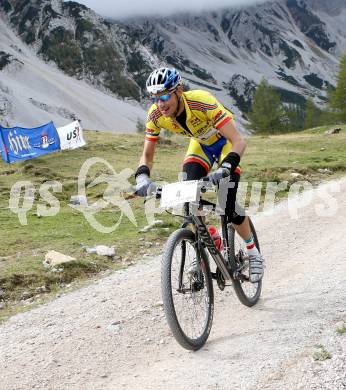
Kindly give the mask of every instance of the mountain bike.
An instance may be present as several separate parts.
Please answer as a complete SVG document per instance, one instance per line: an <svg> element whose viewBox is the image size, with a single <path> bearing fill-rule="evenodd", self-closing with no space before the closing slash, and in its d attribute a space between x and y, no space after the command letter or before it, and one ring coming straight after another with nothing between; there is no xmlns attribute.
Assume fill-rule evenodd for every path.
<svg viewBox="0 0 346 390"><path fill-rule="evenodd" d="M212 326L214 307L214 299L213 280L215 280L220 290L224 290L226 286L232 285L241 303L250 307L256 304L261 296L262 280L253 284L249 280L249 260L244 243L232 224L227 222L226 216L219 210L217 205L202 198L202 194L208 190L203 181L185 181L165 186L156 193L156 197L161 198L161 207L168 209L183 202L183 215L184 221L181 228L172 233L167 240L162 257L161 272L161 287L164 310L170 328L175 338L181 346L189 350L198 350L205 344L209 336ZM220 216L224 249L220 251L209 233L203 214L206 208L208 213ZM260 250L257 235L253 224L250 219L250 225L256 247ZM215 264L216 270L212 273L208 253Z"/></svg>

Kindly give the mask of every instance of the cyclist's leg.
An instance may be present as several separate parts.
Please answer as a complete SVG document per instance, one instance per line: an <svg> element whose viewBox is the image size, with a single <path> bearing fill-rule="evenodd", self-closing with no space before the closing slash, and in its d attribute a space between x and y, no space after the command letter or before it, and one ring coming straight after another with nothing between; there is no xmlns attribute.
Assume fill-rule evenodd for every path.
<svg viewBox="0 0 346 390"><path fill-rule="evenodd" d="M231 175L230 180L221 183L219 188L218 197L220 206L225 208L225 213L228 221L236 225L242 225L245 220L245 215L240 214L236 213L236 198L239 180L240 180L240 167L237 167L235 171ZM232 145L228 140L221 149L220 149L218 157L219 165L221 165L224 159L232 150Z"/></svg>
<svg viewBox="0 0 346 390"><path fill-rule="evenodd" d="M239 235L245 240L249 239L251 235L251 231L248 218L245 213L245 210L236 204L236 198L239 180L241 171L239 165L231 178L231 183L235 183L234 184L233 188L230 188L227 195L226 212L225 214L229 217L228 219L232 222ZM232 150L232 146L230 142L227 142L222 149L219 160L221 165L223 160Z"/></svg>
<svg viewBox="0 0 346 390"><path fill-rule="evenodd" d="M258 250L255 244L255 240L250 227L249 218L245 215L243 222L239 224L236 220L240 216L236 216L232 222L234 227L237 232L242 238L244 240L249 258L249 271L250 281L254 283L258 282L263 277L264 265L264 258Z"/></svg>
<svg viewBox="0 0 346 390"><path fill-rule="evenodd" d="M241 212L240 208L236 209L236 197L238 185L240 178L240 168L238 167L234 173L232 173L230 182L224 184L223 189L221 184L219 192L219 201L220 205L225 204L225 195L226 193L225 215L227 216L227 220L231 222L239 235L240 235L245 242L249 256L250 274L250 282L257 282L263 277L263 259L255 245L248 218L245 214L245 211ZM224 157L231 151L231 146L229 142L223 147L219 161L221 163Z"/></svg>

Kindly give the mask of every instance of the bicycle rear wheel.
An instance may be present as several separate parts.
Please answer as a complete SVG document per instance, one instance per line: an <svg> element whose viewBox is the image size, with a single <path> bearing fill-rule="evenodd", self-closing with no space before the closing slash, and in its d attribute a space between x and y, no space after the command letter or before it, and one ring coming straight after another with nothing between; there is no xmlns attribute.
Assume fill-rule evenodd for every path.
<svg viewBox="0 0 346 390"><path fill-rule="evenodd" d="M237 296L241 303L249 307L255 305L259 300L262 288L262 280L256 283L251 283L249 280L249 261L245 244L243 239L238 234L232 225L228 225L228 229L230 250L230 255L234 257L235 262L241 270L241 280L232 278L234 288ZM255 244L258 250L260 251L259 241L253 224L249 217L250 228L253 235Z"/></svg>
<svg viewBox="0 0 346 390"><path fill-rule="evenodd" d="M179 229L172 234L166 243L162 259L161 270L161 281L162 295L165 313L169 326L175 338L182 347L191 350L197 350L201 348L207 340L210 333L213 318L214 302L214 297L212 279L208 260L203 252L199 257L198 249L194 233L188 229ZM197 272L191 273L186 271L191 270L192 263L199 259L200 257L200 265Z"/></svg>

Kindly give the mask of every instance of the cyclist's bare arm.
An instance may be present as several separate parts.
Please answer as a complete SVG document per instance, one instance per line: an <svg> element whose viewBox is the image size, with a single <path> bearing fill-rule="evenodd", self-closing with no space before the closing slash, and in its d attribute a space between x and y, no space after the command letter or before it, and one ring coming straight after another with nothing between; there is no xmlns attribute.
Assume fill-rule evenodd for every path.
<svg viewBox="0 0 346 390"><path fill-rule="evenodd" d="M144 145L143 152L140 161L139 166L144 165L146 165L151 171L153 164L154 157L156 146L156 142L153 142L145 140Z"/></svg>
<svg viewBox="0 0 346 390"><path fill-rule="evenodd" d="M232 152L238 153L240 157L242 156L245 150L246 146L246 142L237 129L234 121L232 120L224 125L219 131L224 137L232 143Z"/></svg>

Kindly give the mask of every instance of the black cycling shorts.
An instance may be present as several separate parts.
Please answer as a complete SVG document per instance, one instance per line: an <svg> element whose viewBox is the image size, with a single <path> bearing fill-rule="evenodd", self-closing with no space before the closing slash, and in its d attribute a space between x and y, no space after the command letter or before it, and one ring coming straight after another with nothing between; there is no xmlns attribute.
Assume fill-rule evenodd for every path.
<svg viewBox="0 0 346 390"><path fill-rule="evenodd" d="M239 180L240 180L240 175L237 173L232 173L230 183L228 183L227 188L226 202L222 198L219 190L218 195L219 203L222 207L225 202L225 213L228 221L238 225L242 224L245 218L243 210L238 209L239 206L237 206L238 213L235 211L236 207L236 198ZM206 176L208 173L205 167L200 164L196 162L189 162L183 164L183 170L184 180L198 180Z"/></svg>

